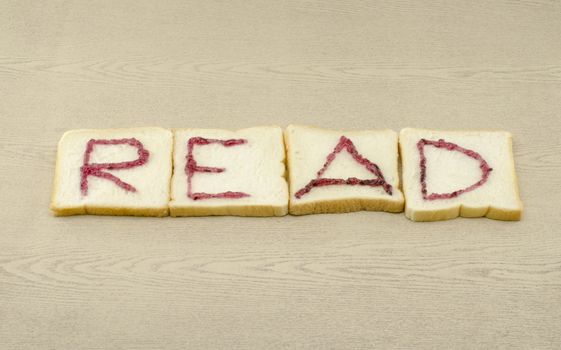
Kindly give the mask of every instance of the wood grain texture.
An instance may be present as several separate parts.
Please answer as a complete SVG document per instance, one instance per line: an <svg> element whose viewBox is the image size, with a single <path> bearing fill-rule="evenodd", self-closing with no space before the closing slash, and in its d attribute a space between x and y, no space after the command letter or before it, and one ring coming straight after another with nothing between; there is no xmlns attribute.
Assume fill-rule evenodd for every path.
<svg viewBox="0 0 561 350"><path fill-rule="evenodd" d="M449 1L253 1L67 1L0 1L0 188L3 205L0 218L0 349L558 349L561 345L561 199L561 3L547 0ZM503 129L513 132L516 162L525 212L522 222L508 223L482 219L461 219L436 223L412 223L401 214L363 213L275 218L201 218L53 217L48 210L57 141L66 129L140 126L238 128L267 124L285 126L291 122L335 128L401 128L406 127Z"/></svg>

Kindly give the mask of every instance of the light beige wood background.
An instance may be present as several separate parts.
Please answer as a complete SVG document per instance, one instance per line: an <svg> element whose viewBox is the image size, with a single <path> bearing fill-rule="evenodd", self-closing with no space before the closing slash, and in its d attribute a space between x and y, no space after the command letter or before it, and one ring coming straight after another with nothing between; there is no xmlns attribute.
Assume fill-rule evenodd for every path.
<svg viewBox="0 0 561 350"><path fill-rule="evenodd" d="M0 1L0 181L2 202L0 240L0 349L459 349L559 349L561 345L561 177L561 3L547 0L447 1L259 1L255 0L159 1L5 1ZM480 219L465 219L425 224L409 222L402 214L362 213L275 218L204 218L52 217L48 209L57 140L66 129L140 126L241 128L258 124L311 124L334 128L406 127L507 129L514 134L517 169L526 210L523 221L511 223Z"/></svg>

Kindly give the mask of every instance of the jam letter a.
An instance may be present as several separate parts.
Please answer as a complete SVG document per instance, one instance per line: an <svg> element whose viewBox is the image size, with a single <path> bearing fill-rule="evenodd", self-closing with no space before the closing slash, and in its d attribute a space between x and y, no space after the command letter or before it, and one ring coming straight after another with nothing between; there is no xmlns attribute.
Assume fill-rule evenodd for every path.
<svg viewBox="0 0 561 350"><path fill-rule="evenodd" d="M386 182L380 168L376 164L359 154L355 146L351 140L344 136L341 136L338 143L333 150L327 157L327 159L323 166L317 173L317 177L313 179L305 186L295 193L295 197L298 199L310 192L314 187L318 187L336 185L367 186L374 187L381 186L387 194L392 195L392 186ZM355 161L366 168L371 173L377 177L374 179L359 179L355 177L351 177L346 179L332 178L322 178L323 175L336 157L344 148L352 156Z"/></svg>
<svg viewBox="0 0 561 350"><path fill-rule="evenodd" d="M82 195L86 196L88 192L88 176L94 176L112 181L118 186L127 191L136 192L136 188L130 184L127 183L110 173L103 171L104 169L109 170L128 169L144 165L148 161L149 153L140 141L134 138L127 138L123 139L112 139L108 140L104 139L94 140L96 139L90 139L87 144L85 154L84 152L83 164L80 170L81 172L81 176L80 187ZM112 163L90 163L90 157L95 145L120 145L122 144L126 144L138 149L139 158L132 161Z"/></svg>
<svg viewBox="0 0 561 350"><path fill-rule="evenodd" d="M193 192L192 179L196 172L215 173L221 173L225 171L225 168L209 167L198 165L193 155L193 149L195 145L202 146L215 143L220 144L225 147L230 147L248 143L246 139L231 139L227 140L209 139L198 137L193 137L188 140L185 172L187 176L187 197L196 200L215 198L221 198L236 199L250 196L249 194L242 192L234 192L230 191L212 194L201 192Z"/></svg>

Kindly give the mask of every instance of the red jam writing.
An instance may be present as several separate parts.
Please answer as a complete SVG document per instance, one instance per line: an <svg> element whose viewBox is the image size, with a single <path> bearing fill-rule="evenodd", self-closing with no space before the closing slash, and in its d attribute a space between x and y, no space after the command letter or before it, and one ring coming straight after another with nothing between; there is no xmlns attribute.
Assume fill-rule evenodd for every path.
<svg viewBox="0 0 561 350"><path fill-rule="evenodd" d="M462 194L473 190L481 186L486 183L491 173L492 169L481 155L475 151L464 148L453 143L447 142L442 139L435 141L422 139L416 144L420 155L420 177L422 197L426 200L449 199L457 197ZM465 188L448 193L434 193L428 194L426 180L426 166L427 160L424 151L424 146L429 145L438 148L445 149L449 151L455 151L463 153L467 156L479 161L482 174L481 179L477 182Z"/></svg>
<svg viewBox="0 0 561 350"><path fill-rule="evenodd" d="M213 173L221 173L225 171L225 168L210 167L198 165L193 155L193 150L195 145L202 146L212 144L220 144L225 147L231 147L248 143L246 139L230 139L226 140L210 139L199 137L193 137L188 140L185 171L187 176L187 196L194 200L198 200L214 198L219 198L236 199L250 196L249 194L242 192L234 192L230 191L219 193L211 194L203 192L198 192L194 193L192 189L192 178L196 172Z"/></svg>
<svg viewBox="0 0 561 350"><path fill-rule="evenodd" d="M327 159L323 166L317 173L317 177L309 182L306 186L296 192L294 196L298 199L311 191L315 187L319 187L335 185L355 185L376 187L381 186L387 194L392 195L392 186L386 182L380 168L374 163L373 163L359 154L355 146L351 140L344 136L341 136L339 142L331 153L327 157ZM350 154L356 162L363 166L370 172L376 176L376 179L359 179L355 177L351 177L346 179L332 178L321 178L336 157L344 148Z"/></svg>
<svg viewBox="0 0 561 350"><path fill-rule="evenodd" d="M127 138L123 139L112 139L108 140L102 139L97 140L91 139L88 141L84 155L83 161L83 165L81 168L81 176L80 187L82 195L87 195L88 191L88 176L94 176L112 181L117 185L127 191L132 192L136 192L137 191L135 187L127 183L110 173L103 171L104 170L111 170L128 169L144 165L148 160L149 156L149 152L146 150L141 142L134 138ZM90 163L90 157L95 145L122 145L124 144L129 145L138 149L139 158L133 161L110 163Z"/></svg>

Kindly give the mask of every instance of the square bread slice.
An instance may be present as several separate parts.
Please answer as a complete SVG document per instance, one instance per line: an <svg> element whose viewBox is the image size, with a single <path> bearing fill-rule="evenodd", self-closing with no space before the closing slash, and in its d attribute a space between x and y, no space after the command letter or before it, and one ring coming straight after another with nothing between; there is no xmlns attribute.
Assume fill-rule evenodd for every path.
<svg viewBox="0 0 561 350"><path fill-rule="evenodd" d="M249 216L282 216L287 214L288 200L288 190L285 175L285 156L282 129L274 126L256 127L235 131L211 129L174 129L175 142L174 151L174 171L172 181L172 199L169 204L171 216L197 216L220 215Z"/></svg>
<svg viewBox="0 0 561 350"><path fill-rule="evenodd" d="M168 130L156 127L143 127L145 128L72 130L65 133L59 141L51 208L56 216L84 214L111 215L168 216L169 189L172 169L172 133Z"/></svg>
<svg viewBox="0 0 561 350"><path fill-rule="evenodd" d="M520 200L512 150L512 137L510 133L498 131L440 131L406 128L400 132L400 150L403 161L402 169L406 206L405 215L413 221L429 221L444 220L459 217L485 217L501 220L520 220L522 212L522 204Z"/></svg>
<svg viewBox="0 0 561 350"><path fill-rule="evenodd" d="M397 133L391 130L342 131L322 129L308 126L289 125L285 131L289 174L290 193L289 212L294 215L347 212L363 210L395 212L403 212L404 198L399 188Z"/></svg>

